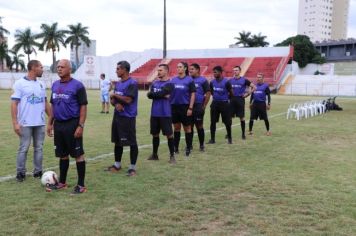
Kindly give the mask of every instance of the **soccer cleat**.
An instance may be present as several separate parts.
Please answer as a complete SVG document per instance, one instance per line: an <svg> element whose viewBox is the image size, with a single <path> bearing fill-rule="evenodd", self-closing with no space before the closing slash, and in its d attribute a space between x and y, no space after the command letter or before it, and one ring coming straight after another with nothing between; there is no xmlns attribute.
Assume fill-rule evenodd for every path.
<svg viewBox="0 0 356 236"><path fill-rule="evenodd" d="M228 138L228 144L232 144L232 139L230 138Z"/></svg>
<svg viewBox="0 0 356 236"><path fill-rule="evenodd" d="M202 145L200 147L200 152L204 152L205 151L205 147L206 146Z"/></svg>
<svg viewBox="0 0 356 236"><path fill-rule="evenodd" d="M126 175L129 177L132 177L137 175L136 172L136 170L132 169L130 169L128 170Z"/></svg>
<svg viewBox="0 0 356 236"><path fill-rule="evenodd" d="M253 135L253 132L251 131L248 132L249 135Z"/></svg>
<svg viewBox="0 0 356 236"><path fill-rule="evenodd" d="M109 114L109 111L107 111L106 114Z"/></svg>
<svg viewBox="0 0 356 236"><path fill-rule="evenodd" d="M74 195L83 193L87 192L87 188L79 185L76 185L71 193L71 195Z"/></svg>
<svg viewBox="0 0 356 236"><path fill-rule="evenodd" d="M57 184L47 184L46 187L46 192L52 192L54 190L61 190L69 188L67 187L69 186L65 183L59 183Z"/></svg>
<svg viewBox="0 0 356 236"><path fill-rule="evenodd" d="M269 131L267 131L266 134L267 136L271 136L271 132Z"/></svg>
<svg viewBox="0 0 356 236"><path fill-rule="evenodd" d="M106 112L102 111L99 113L103 113L102 114Z"/></svg>
<svg viewBox="0 0 356 236"><path fill-rule="evenodd" d="M215 140L210 140L206 143L209 144L215 144Z"/></svg>
<svg viewBox="0 0 356 236"><path fill-rule="evenodd" d="M169 162L171 164L176 164L176 160L173 154L172 156L171 154Z"/></svg>
<svg viewBox="0 0 356 236"><path fill-rule="evenodd" d="M157 154L151 154L149 158L146 160L159 160L159 158Z"/></svg>
<svg viewBox="0 0 356 236"><path fill-rule="evenodd" d="M185 151L185 156L188 157L189 157L190 153L191 153L191 149L190 148L186 148Z"/></svg>
<svg viewBox="0 0 356 236"><path fill-rule="evenodd" d="M246 140L246 137L244 133L242 136L242 140Z"/></svg>
<svg viewBox="0 0 356 236"><path fill-rule="evenodd" d="M17 182L23 182L24 181L26 177L25 174L21 173L17 173L16 178Z"/></svg>
<svg viewBox="0 0 356 236"><path fill-rule="evenodd" d="M39 172L33 174L33 177L36 178L41 178L43 173L41 172L43 171L39 171Z"/></svg>
<svg viewBox="0 0 356 236"><path fill-rule="evenodd" d="M110 166L103 170L105 171L109 171L113 173L115 173L121 170L121 166L119 167L115 167L117 166L114 165Z"/></svg>

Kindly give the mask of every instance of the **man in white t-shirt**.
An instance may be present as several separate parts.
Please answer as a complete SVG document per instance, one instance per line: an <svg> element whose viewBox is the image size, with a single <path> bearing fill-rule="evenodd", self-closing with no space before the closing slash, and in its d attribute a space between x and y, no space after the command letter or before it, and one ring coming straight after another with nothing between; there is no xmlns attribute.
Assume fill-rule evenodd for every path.
<svg viewBox="0 0 356 236"><path fill-rule="evenodd" d="M101 97L102 107L102 111L99 113L104 113L108 114L109 112L109 92L111 88L111 84L110 80L106 79L104 74L103 72L100 76L101 81L100 82Z"/></svg>
<svg viewBox="0 0 356 236"><path fill-rule="evenodd" d="M43 67L40 61L36 60L30 60L27 66L28 73L25 77L16 81L13 86L13 93L11 96L11 113L14 132L19 136L20 140L19 148L17 154L17 173L16 178L18 182L23 182L26 177L26 164L27 154L31 141L31 137L33 140L34 153L33 166L34 166L33 175L36 179L42 176L43 145L45 134L45 113L49 116L49 105L47 101L45 84L37 79L37 77L41 77L43 73Z"/></svg>

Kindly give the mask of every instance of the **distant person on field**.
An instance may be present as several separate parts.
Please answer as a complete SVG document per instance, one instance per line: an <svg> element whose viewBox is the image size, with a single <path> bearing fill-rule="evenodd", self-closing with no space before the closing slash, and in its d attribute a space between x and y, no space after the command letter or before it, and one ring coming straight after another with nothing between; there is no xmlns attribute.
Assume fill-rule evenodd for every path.
<svg viewBox="0 0 356 236"><path fill-rule="evenodd" d="M254 120L261 119L259 120L264 120L267 132L266 133L267 137L271 135L268 117L267 114L267 110L270 110L271 105L270 107L271 99L269 85L266 83L264 83L264 77L262 73L258 73L257 76L257 82L255 91L251 94L250 102L251 114L249 124L249 134L251 135L254 133L252 132ZM266 96L267 98L267 105L266 102Z"/></svg>
<svg viewBox="0 0 356 236"><path fill-rule="evenodd" d="M100 85L101 95L102 109L100 113L104 113L108 114L109 112L109 93L111 89L111 83L109 79L105 78L105 74L103 72L100 76Z"/></svg>
<svg viewBox="0 0 356 236"><path fill-rule="evenodd" d="M151 115L150 122L150 132L152 136L152 141L153 151L151 155L147 160L159 160L158 153L158 148L160 143L160 139L159 137L161 129L163 134L167 137L168 146L170 154L170 158L169 163L174 164L176 163L174 152L174 144L172 124L172 115L170 102L169 98L171 93L173 89L173 85L170 81L168 76L169 68L167 64L160 64L158 67L158 78L151 84L150 90L147 94L147 98L152 99Z"/></svg>
<svg viewBox="0 0 356 236"><path fill-rule="evenodd" d="M51 191L65 189L68 187L66 180L70 162L69 155L73 158L75 158L77 171L77 184L73 189L72 194L80 194L86 192L87 189L84 183L85 179L86 167L83 145L83 138L84 124L86 120L87 112L87 107L88 101L85 87L80 81L71 77L71 64L69 60L61 59L57 65L57 73L60 78L60 80L55 81L52 86L51 100L50 101L52 105L52 113L48 121L47 132L48 136L54 136L55 155L59 158L59 166L60 174L59 183L47 186L46 191L50 192Z"/></svg>
<svg viewBox="0 0 356 236"><path fill-rule="evenodd" d="M50 107L47 100L45 84L37 79L37 78L42 76L43 72L43 67L40 61L36 60L30 60L27 66L28 72L25 77L16 81L13 86L13 93L11 96L11 113L14 132L19 136L20 142L17 154L17 171L16 180L20 182L24 181L26 176L26 161L29 148L32 138L34 151L33 162L34 169L33 172L33 176L39 179L42 175L43 146L45 135L45 112L48 116L50 113Z"/></svg>
<svg viewBox="0 0 356 236"><path fill-rule="evenodd" d="M121 162L124 146L130 146L130 165L127 172L127 176L136 176L136 164L138 156L138 147L136 137L136 122L138 98L138 86L136 80L135 80L129 76L130 68L130 64L126 61L118 61L116 69L116 74L121 80L115 83L115 86L113 92L110 97L110 102L115 108L112 125L111 141L115 144L114 151L115 163L104 170L115 172L121 171Z"/></svg>

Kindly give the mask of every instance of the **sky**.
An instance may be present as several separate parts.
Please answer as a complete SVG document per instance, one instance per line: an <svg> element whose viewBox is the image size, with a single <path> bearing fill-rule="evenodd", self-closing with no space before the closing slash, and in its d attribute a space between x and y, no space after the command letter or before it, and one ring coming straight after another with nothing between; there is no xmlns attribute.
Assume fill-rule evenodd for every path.
<svg viewBox="0 0 356 236"><path fill-rule="evenodd" d="M18 0L0 0L0 15L2 19L2 26L10 31L9 40L9 46L12 47L14 43L14 35L16 30L23 30L29 26L34 33L39 33L41 23L51 24L58 22L59 28L66 29L68 25L80 23L84 26L89 27L89 38L96 40L97 56L108 56L123 51L140 51L153 48L162 48L163 42L163 0L102 0L98 1L90 0L34 0L30 1ZM235 43L239 32L249 31L253 34L261 34L267 36L266 40L271 46L297 34L298 14L298 0L253 0L248 1L238 0L166 0L167 8L167 49L197 49L226 48L231 44ZM356 38L356 0L350 0L348 37ZM44 65L50 65L52 60L51 53L38 52L36 56L31 53L31 59L41 60ZM69 50L62 47L57 55L57 59L70 58Z"/></svg>

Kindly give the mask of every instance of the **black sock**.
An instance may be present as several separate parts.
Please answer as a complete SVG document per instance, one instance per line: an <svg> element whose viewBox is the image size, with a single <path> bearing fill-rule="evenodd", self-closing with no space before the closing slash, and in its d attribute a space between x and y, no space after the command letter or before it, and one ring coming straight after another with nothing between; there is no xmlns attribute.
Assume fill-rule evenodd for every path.
<svg viewBox="0 0 356 236"><path fill-rule="evenodd" d="M175 151L178 151L179 150L179 146L180 138L181 134L179 130L178 133L176 130L174 133L174 145Z"/></svg>
<svg viewBox="0 0 356 236"><path fill-rule="evenodd" d="M152 138L153 150L153 154L156 154L156 156L158 152L158 148L160 143L160 138L158 137L154 137Z"/></svg>
<svg viewBox="0 0 356 236"><path fill-rule="evenodd" d="M204 128L200 128L202 129L198 129L198 135L200 146L204 146L205 133Z"/></svg>
<svg viewBox="0 0 356 236"><path fill-rule="evenodd" d="M136 165L138 154L138 147L137 145L134 145L130 146L130 159L131 165Z"/></svg>
<svg viewBox="0 0 356 236"><path fill-rule="evenodd" d="M214 141L215 141L215 135L216 127L216 123L214 122L212 122L210 126L211 140Z"/></svg>
<svg viewBox="0 0 356 236"><path fill-rule="evenodd" d="M245 120L241 121L240 120L241 125L242 135L245 135Z"/></svg>
<svg viewBox="0 0 356 236"><path fill-rule="evenodd" d="M191 149L192 145L192 133L191 132L189 133L185 133L186 145L187 148Z"/></svg>
<svg viewBox="0 0 356 236"><path fill-rule="evenodd" d="M122 146L115 144L114 152L115 158L115 162L121 162L123 151L123 146Z"/></svg>
<svg viewBox="0 0 356 236"><path fill-rule="evenodd" d="M270 120L266 119L264 121L265 123L266 129L268 132L270 127L269 126L269 121Z"/></svg>
<svg viewBox="0 0 356 236"><path fill-rule="evenodd" d="M69 165L69 159L60 159L59 164L60 174L60 178L59 182L64 184L65 182L66 184L67 171L68 173Z"/></svg>
<svg viewBox="0 0 356 236"><path fill-rule="evenodd" d="M233 138L231 136L231 125L225 125L227 133L228 140L229 139Z"/></svg>
<svg viewBox="0 0 356 236"><path fill-rule="evenodd" d="M86 168L86 162L84 161L80 161L82 162L76 162L77 171L78 177L78 185L85 187L84 183Z"/></svg>
<svg viewBox="0 0 356 236"><path fill-rule="evenodd" d="M252 128L253 128L254 121L251 119L249 122L249 131L252 132Z"/></svg>
<svg viewBox="0 0 356 236"><path fill-rule="evenodd" d="M173 137L169 138L168 139L168 144L170 155L174 155L174 141Z"/></svg>

